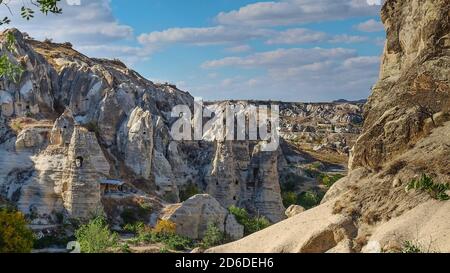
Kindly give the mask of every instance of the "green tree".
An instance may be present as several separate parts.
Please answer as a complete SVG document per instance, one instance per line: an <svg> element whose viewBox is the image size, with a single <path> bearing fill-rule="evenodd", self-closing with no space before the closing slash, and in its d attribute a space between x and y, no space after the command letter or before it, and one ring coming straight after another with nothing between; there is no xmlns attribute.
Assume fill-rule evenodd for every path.
<svg viewBox="0 0 450 273"><path fill-rule="evenodd" d="M34 234L28 226L23 214L19 212L11 211L4 209L0 209L0 253L28 253L32 250L34 242Z"/></svg>
<svg viewBox="0 0 450 273"><path fill-rule="evenodd" d="M84 253L105 253L109 249L113 247L117 246L118 238L117 234L111 232L105 218L102 216L98 216L90 221L88 224L82 226L75 232L75 236L81 247L81 251Z"/></svg>

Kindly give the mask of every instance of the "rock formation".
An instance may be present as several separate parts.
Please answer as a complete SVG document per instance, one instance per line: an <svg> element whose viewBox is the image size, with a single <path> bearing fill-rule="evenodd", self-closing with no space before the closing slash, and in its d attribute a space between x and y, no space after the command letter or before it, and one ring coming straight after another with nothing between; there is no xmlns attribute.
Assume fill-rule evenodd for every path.
<svg viewBox="0 0 450 273"><path fill-rule="evenodd" d="M419 191L408 192L404 189L411 181L425 174L431 177L436 185L450 182L449 168L450 164L450 99L450 3L446 0L424 1L414 0L406 1L386 0L382 9L382 19L387 29L387 40L383 56L380 78L365 108L365 121L362 135L357 141L350 160L351 172L331 188L321 206L305 212L234 243L211 249L210 252L370 252L374 251L395 252L401 251L405 242L409 241L425 247L425 251L450 252L449 222L450 201L433 200L428 193Z"/></svg>
<svg viewBox="0 0 450 273"><path fill-rule="evenodd" d="M56 215L63 214L67 217L88 218L91 214L104 210L116 224L121 222L113 207L132 200L151 200L156 210L181 201L188 189L194 188L196 193L209 193L225 210L232 205L246 208L253 215L264 216L274 223L285 218L280 186L286 182L288 173L304 178L297 181L304 190L318 186L314 177L307 176L303 170L310 164L327 159L316 158L313 149L318 143L324 151L341 156L345 160L349 149L358 134L361 121L361 105L357 103L304 104L298 103L280 103L281 117L281 145L277 151L265 152L258 141L174 141L170 134L171 125L177 120L170 114L174 106L183 105L194 109L194 99L189 93L179 90L174 85L153 83L127 68L121 61L89 58L71 48L69 44L59 44L38 41L24 37L18 30L12 29L0 34L0 52L8 55L13 62L23 65L25 71L18 83L3 79L0 84L0 196L13 202L37 224L56 224ZM240 237L240 228L226 213L221 222L233 237ZM229 103L260 105L264 102L215 102L207 105L217 108ZM5 40L7 33L15 36L14 50L10 52ZM333 163L322 164L330 169L337 167ZM310 154L303 151L305 145L309 147ZM305 120L303 127L296 124ZM114 186L112 193L109 186Z"/></svg>
<svg viewBox="0 0 450 273"><path fill-rule="evenodd" d="M244 227L236 222L235 217L219 204L219 202L209 195L205 194L201 195L196 195L181 204L176 204L165 208L160 218L164 220L169 220L176 224L177 234L179 234L194 239L202 239L209 225L213 224L228 236L235 240L242 238L244 234Z"/></svg>

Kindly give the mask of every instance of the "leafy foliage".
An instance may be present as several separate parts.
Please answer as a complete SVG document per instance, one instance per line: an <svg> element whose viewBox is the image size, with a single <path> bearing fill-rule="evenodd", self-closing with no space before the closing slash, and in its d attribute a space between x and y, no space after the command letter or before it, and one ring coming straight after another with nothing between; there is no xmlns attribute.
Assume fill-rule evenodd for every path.
<svg viewBox="0 0 450 273"><path fill-rule="evenodd" d="M437 200L444 201L450 200L450 197L446 192L450 190L450 183L443 184L437 183L434 182L433 178L430 177L425 174L423 174L421 178L418 180L414 180L410 182L406 188L406 191L409 191L413 189L415 190L424 191L428 193L432 198Z"/></svg>
<svg viewBox="0 0 450 273"><path fill-rule="evenodd" d="M225 234L218 228L217 224L213 223L209 223L203 239L201 245L204 248L210 248L219 245L223 243L225 239Z"/></svg>
<svg viewBox="0 0 450 273"><path fill-rule="evenodd" d="M130 224L139 223L139 222L149 218L152 211L152 207L144 204L136 207L125 207L122 212L120 216L121 216L122 220L125 225Z"/></svg>
<svg viewBox="0 0 450 273"><path fill-rule="evenodd" d="M175 234L176 226L172 221L159 221L155 228L153 229L143 224L138 224L126 226L129 231L135 231L137 237L130 242L136 244L143 243L160 243L164 244L164 248L167 252L170 249L180 251L192 248L194 243L191 239Z"/></svg>
<svg viewBox="0 0 450 273"><path fill-rule="evenodd" d="M98 216L87 224L80 227L75 233L76 239L80 244L82 253L105 253L108 249L117 246L118 238L117 234L111 232L109 228L105 218L102 216Z"/></svg>
<svg viewBox="0 0 450 273"><path fill-rule="evenodd" d="M6 210L7 209L0 209L0 253L28 253L32 251L34 240L34 234L29 228L23 214L19 212Z"/></svg>
<svg viewBox="0 0 450 273"><path fill-rule="evenodd" d="M58 7L58 3L61 0L38 0L35 2L30 0L27 4L25 0L20 9L20 14L23 19L29 20L33 18L35 12L32 7L37 7L41 13L46 15L49 13L58 14L62 14L62 9ZM1 24L0 25L5 24L9 24L11 21L9 17L5 17L5 18L1 20ZM0 5L3 5L11 11L9 6L9 2L1 0Z"/></svg>
<svg viewBox="0 0 450 273"><path fill-rule="evenodd" d="M32 7L36 7L39 8L40 12L46 15L49 13L58 14L62 13L62 9L58 7L58 3L61 0L42 0L32 1L30 0L29 2L23 1L23 5L20 9L20 14L23 19L29 20L33 18L35 13ZM11 61L7 54L3 54L0 58L0 77L11 80L15 83L19 82L22 75L24 71L23 67ZM11 52L13 52L15 39L11 32L7 34L5 44L7 49ZM6 25L11 23L11 19L9 17L5 17L0 20L0 25ZM12 13L9 6L9 1L0 0L0 6L2 5L8 9Z"/></svg>
<svg viewBox="0 0 450 273"><path fill-rule="evenodd" d="M270 222L266 218L262 216L256 217L250 217L248 213L245 209L236 207L237 206L232 206L229 208L229 212L234 215L236 219L240 224L244 226L244 231L245 235L249 235L253 233L257 232L270 226Z"/></svg>
<svg viewBox="0 0 450 273"><path fill-rule="evenodd" d="M0 77L8 79L14 82L15 83L19 82L20 79L24 71L23 67L11 61L9 57L5 52L0 58ZM14 52L15 36L11 33L7 33L6 37L5 38L5 46L8 51L13 52Z"/></svg>
<svg viewBox="0 0 450 273"><path fill-rule="evenodd" d="M157 224L154 229L155 232L161 234L175 234L176 232L176 224L169 220L161 220L157 222Z"/></svg>
<svg viewBox="0 0 450 273"><path fill-rule="evenodd" d="M303 207L307 210L312 208L318 206L323 198L324 194L319 192L320 193L313 191L302 192L298 197L298 202L297 200L298 205L302 206Z"/></svg>
<svg viewBox="0 0 450 273"><path fill-rule="evenodd" d="M322 174L320 175L319 176L319 182L320 182L326 186L329 189L338 181L344 177L345 176L340 174L332 175Z"/></svg>
<svg viewBox="0 0 450 273"><path fill-rule="evenodd" d="M196 195L201 193L197 186L193 183L189 183L185 188L180 191L180 201L183 202Z"/></svg>
<svg viewBox="0 0 450 273"><path fill-rule="evenodd" d="M73 241L72 238L70 238L59 236L52 235L48 235L38 239L34 242L34 249L44 249L50 247L60 247L64 248L66 247L68 242Z"/></svg>
<svg viewBox="0 0 450 273"><path fill-rule="evenodd" d="M297 203L297 194L294 192L285 192L281 194L283 195L282 196L283 204L286 208L292 205L296 205Z"/></svg>
<svg viewBox="0 0 450 273"><path fill-rule="evenodd" d="M403 243L402 253L414 254L415 253L423 253L423 252L420 246L419 246L413 242L409 241L407 241Z"/></svg>

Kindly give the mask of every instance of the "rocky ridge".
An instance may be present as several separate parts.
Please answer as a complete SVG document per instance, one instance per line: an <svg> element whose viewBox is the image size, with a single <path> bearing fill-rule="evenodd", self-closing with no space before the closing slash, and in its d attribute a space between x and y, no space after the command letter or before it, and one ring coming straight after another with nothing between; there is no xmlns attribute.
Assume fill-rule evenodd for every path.
<svg viewBox="0 0 450 273"><path fill-rule="evenodd" d="M321 206L305 212L237 242L211 249L210 252L388 252L401 252L405 242L413 242L425 251L450 252L450 247L450 222L447 216L450 202L435 200L423 191L405 191L406 186L414 179L419 179L424 173L432 178L436 185L450 183L450 147L450 117L449 113L450 101L450 3L446 0L424 1L414 0L406 1L386 0L382 9L382 19L387 31L387 40L383 56L380 77L365 107L365 121L362 134L357 141L351 154L349 174L334 185L325 197Z"/></svg>
<svg viewBox="0 0 450 273"><path fill-rule="evenodd" d="M153 207L153 216L146 215L144 221L152 222L162 209L185 200L180 199L189 188L196 188L197 193L206 193L213 197L224 210L232 205L245 207L253 214L263 215L275 223L285 218L280 189L289 173L304 177L308 182L304 187L315 187L315 179L304 173L303 169L310 164L321 160L304 151L302 145L310 145L312 153L316 145L345 159L349 148L355 140L361 123L361 105L348 103L312 104L281 103L282 135L281 147L275 152L262 151L260 143L252 141L229 142L225 141L172 141L169 131L176 119L171 116L172 107L185 104L192 109L194 101L191 95L171 85L152 83L117 60L91 59L72 49L70 45L36 41L23 36L18 30L12 29L2 33L0 50L26 69L19 82L0 80L0 196L14 203L38 225L46 227L58 224L57 214L69 218L85 218L104 210L115 225L124 224L119 212L130 207L138 208L148 203ZM4 38L7 33L14 35L16 41L12 52L6 47ZM336 167L336 162L325 162L324 169ZM305 127L298 127L299 119L305 121ZM231 220L226 216L224 229ZM233 233L239 233L239 227L233 227ZM216 107L222 102L209 104Z"/></svg>

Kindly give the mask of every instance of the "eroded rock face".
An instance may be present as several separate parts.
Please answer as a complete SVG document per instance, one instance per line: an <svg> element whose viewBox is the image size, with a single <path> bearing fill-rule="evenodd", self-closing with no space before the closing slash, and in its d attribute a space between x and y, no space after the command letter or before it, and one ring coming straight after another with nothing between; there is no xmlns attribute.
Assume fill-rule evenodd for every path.
<svg viewBox="0 0 450 273"><path fill-rule="evenodd" d="M307 180L306 189L314 186L314 179L306 176L301 167L316 160L303 154L293 145L287 145L284 140L294 143L302 135L310 144L324 138L323 146L344 154L353 141L342 137L355 129L360 121L360 105L350 103L306 104L284 103L280 104L282 119L282 147L275 152L262 152L258 141L223 142L210 140L200 141L173 141L169 132L176 119L171 116L172 108L177 105L185 105L192 109L195 102L191 95L178 89L174 85L153 83L128 68L119 61L89 58L72 49L69 45L41 42L26 38L17 30L6 30L16 37L15 50L10 53L5 46L0 47L0 51L10 56L12 61L23 65L27 69L18 83L5 80L0 81L0 153L11 160L1 159L0 164L0 194L15 202L20 202L21 209L28 214L33 206L37 214L46 215L61 211L74 216L86 216L88 211L96 210L99 200L98 185L103 177L118 181L130 187L139 194L157 198L162 202L177 203L188 187L195 188L198 193L210 193L225 210L233 204L245 208L253 215L264 216L274 223L283 219L285 209L281 203L280 185L285 179L286 169ZM32 117L36 124L16 133L8 126L14 119L25 116ZM73 166L78 157L82 157L86 168L80 169ZM305 127L297 126L297 121L306 118L309 122ZM233 102L209 103L212 108ZM331 123L324 130L319 128L328 119ZM37 125L44 120L49 120L43 128ZM5 32L0 38L1 43L5 44ZM237 102L245 106L254 102ZM340 127L333 129L333 124L344 124ZM304 179L297 179L301 184Z"/></svg>
<svg viewBox="0 0 450 273"><path fill-rule="evenodd" d="M152 117L149 111L145 111L138 107L133 110L129 118L124 124L119 132L118 139L118 147L126 166L132 170L136 175L145 179L150 179L153 155L153 126Z"/></svg>
<svg viewBox="0 0 450 273"><path fill-rule="evenodd" d="M382 60L380 79L374 88L365 110L365 119L364 132L355 145L350 168L364 167L375 168L379 167L410 148L421 138L425 136L426 119L442 111L448 111L450 103L450 64L449 60L450 50L450 24L449 17L450 5L447 0L429 1L412 0L414 1L387 1L382 10L382 18L387 30L387 41Z"/></svg>
<svg viewBox="0 0 450 273"><path fill-rule="evenodd" d="M90 132L83 128L75 126L73 133L71 143L68 149L68 153L64 170L63 182L62 186L64 205L69 214L73 218L77 218L86 219L98 212L102 212L101 200L100 181L109 175L110 167L98 143L94 133Z"/></svg>
<svg viewBox="0 0 450 273"><path fill-rule="evenodd" d="M196 195L181 204L173 205L166 208L160 217L161 219L168 220L176 224L177 233L193 239L202 239L207 229L209 224L214 224L223 232L227 233L232 237L238 239L243 237L244 228L235 221L234 216L229 215L228 211L220 205L220 203L210 195L204 194L202 195Z"/></svg>
<svg viewBox="0 0 450 273"><path fill-rule="evenodd" d="M382 10L382 18L387 30L387 37L380 77L365 108L366 118L362 135L356 143L350 163L351 173L332 186L321 205L239 241L209 250L213 252L379 252L399 252L407 240L425 247L424 251L450 252L450 242L448 234L450 220L442 215L449 210L449 202L433 200L426 191L406 192L405 188L413 179L417 179L424 173L430 176L436 184L450 183L448 168L450 161L450 117L449 113L450 73L450 3L446 0L426 1L412 0L408 1L386 0Z"/></svg>

